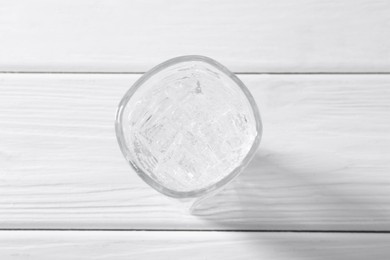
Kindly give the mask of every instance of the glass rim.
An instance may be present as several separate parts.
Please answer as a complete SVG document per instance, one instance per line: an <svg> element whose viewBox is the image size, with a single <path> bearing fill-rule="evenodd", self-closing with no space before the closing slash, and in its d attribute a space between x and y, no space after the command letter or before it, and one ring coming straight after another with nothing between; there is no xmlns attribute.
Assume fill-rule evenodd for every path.
<svg viewBox="0 0 390 260"><path fill-rule="evenodd" d="M227 184L240 174L245 167L249 164L259 146L262 134L262 124L259 111L255 101L248 89L240 79L235 74L231 72L224 66L218 62L208 57L197 55L188 55L170 59L154 67L142 75L129 89L122 98L117 108L115 122L115 130L118 143L122 153L128 162L139 176L150 186L161 193L170 197L179 198L190 198L199 197L217 190ZM159 183L138 167L132 162L129 148L127 147L122 127L123 115L124 109L131 98L138 89L144 82L164 69L173 65L184 62L190 62L193 61L200 61L209 64L226 75L236 83L249 101L256 123L256 135L251 147L251 148L242 161L236 168L219 181L206 187L200 189L189 191L177 191L170 189Z"/></svg>

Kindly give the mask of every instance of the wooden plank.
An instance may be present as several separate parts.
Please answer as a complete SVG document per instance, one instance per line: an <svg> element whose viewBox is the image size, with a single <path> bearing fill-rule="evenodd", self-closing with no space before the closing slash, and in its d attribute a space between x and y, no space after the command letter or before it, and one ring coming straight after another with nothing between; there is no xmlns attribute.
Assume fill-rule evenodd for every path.
<svg viewBox="0 0 390 260"><path fill-rule="evenodd" d="M128 1L124 0L104 1L84 0L52 1L46 0L26 1L5 0L0 3L0 71L8 71L137 72L142 72L169 58L190 54L199 54L209 56L218 60L236 72L390 72L390 1L355 0L333 1L303 0L291 1L287 0L213 1L198 0L184 1L175 0L147 1Z"/></svg>
<svg viewBox="0 0 390 260"><path fill-rule="evenodd" d="M0 231L0 254L3 259L113 259L221 259L271 259L275 260L328 259L358 260L362 259L387 259L390 255L390 236L385 234L365 234L305 233L266 233L218 232L130 232L106 231L102 232L92 231Z"/></svg>
<svg viewBox="0 0 390 260"><path fill-rule="evenodd" d="M117 144L114 131L114 117L117 105L122 96L139 75L0 74L0 228L82 228L183 229L330 230L390 230L390 75L240 75L241 79L248 86L260 108L264 125L264 133L260 150L244 173L224 191L203 204L194 217L187 214L173 201L159 194L140 180L123 159Z"/></svg>

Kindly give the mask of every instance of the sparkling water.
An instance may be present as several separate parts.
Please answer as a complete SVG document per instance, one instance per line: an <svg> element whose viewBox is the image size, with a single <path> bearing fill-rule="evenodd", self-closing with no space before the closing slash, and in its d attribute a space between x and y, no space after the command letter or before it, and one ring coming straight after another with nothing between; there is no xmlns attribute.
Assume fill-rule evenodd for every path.
<svg viewBox="0 0 390 260"><path fill-rule="evenodd" d="M174 191L188 192L205 188L218 182L238 167L249 151L257 134L255 118L250 104L245 95L233 80L224 74L213 68L197 62L193 62L189 64L180 64L156 75L139 87L126 107L126 119L123 126L127 145L130 150L133 165L140 169L150 177L163 186Z"/></svg>

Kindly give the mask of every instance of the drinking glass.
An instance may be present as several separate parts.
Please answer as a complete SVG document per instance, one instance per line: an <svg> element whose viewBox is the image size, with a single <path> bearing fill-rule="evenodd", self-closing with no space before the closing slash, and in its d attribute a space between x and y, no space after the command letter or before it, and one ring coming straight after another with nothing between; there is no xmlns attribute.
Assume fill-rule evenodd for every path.
<svg viewBox="0 0 390 260"><path fill-rule="evenodd" d="M252 158L259 145L262 133L262 124L257 106L248 89L232 72L216 61L207 57L194 55L173 58L155 67L143 75L125 94L118 107L116 117L116 136L123 155L138 175L154 189L165 195L178 199L192 212L197 205L206 198L214 194L240 174Z"/></svg>

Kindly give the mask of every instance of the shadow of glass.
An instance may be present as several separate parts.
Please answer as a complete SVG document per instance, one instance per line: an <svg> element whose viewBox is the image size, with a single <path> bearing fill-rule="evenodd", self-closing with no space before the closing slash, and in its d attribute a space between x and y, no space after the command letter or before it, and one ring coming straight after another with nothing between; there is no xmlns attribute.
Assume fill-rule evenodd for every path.
<svg viewBox="0 0 390 260"><path fill-rule="evenodd" d="M380 193L366 187L359 179L352 176L346 176L342 174L346 165L323 161L310 158L304 162L294 162L290 157L275 152L262 150L258 153L240 176L223 190L214 196L206 200L194 211L194 215L207 221L211 221L213 225L223 229L248 230L382 230L389 230L389 217L390 207L386 204L377 199Z"/></svg>

